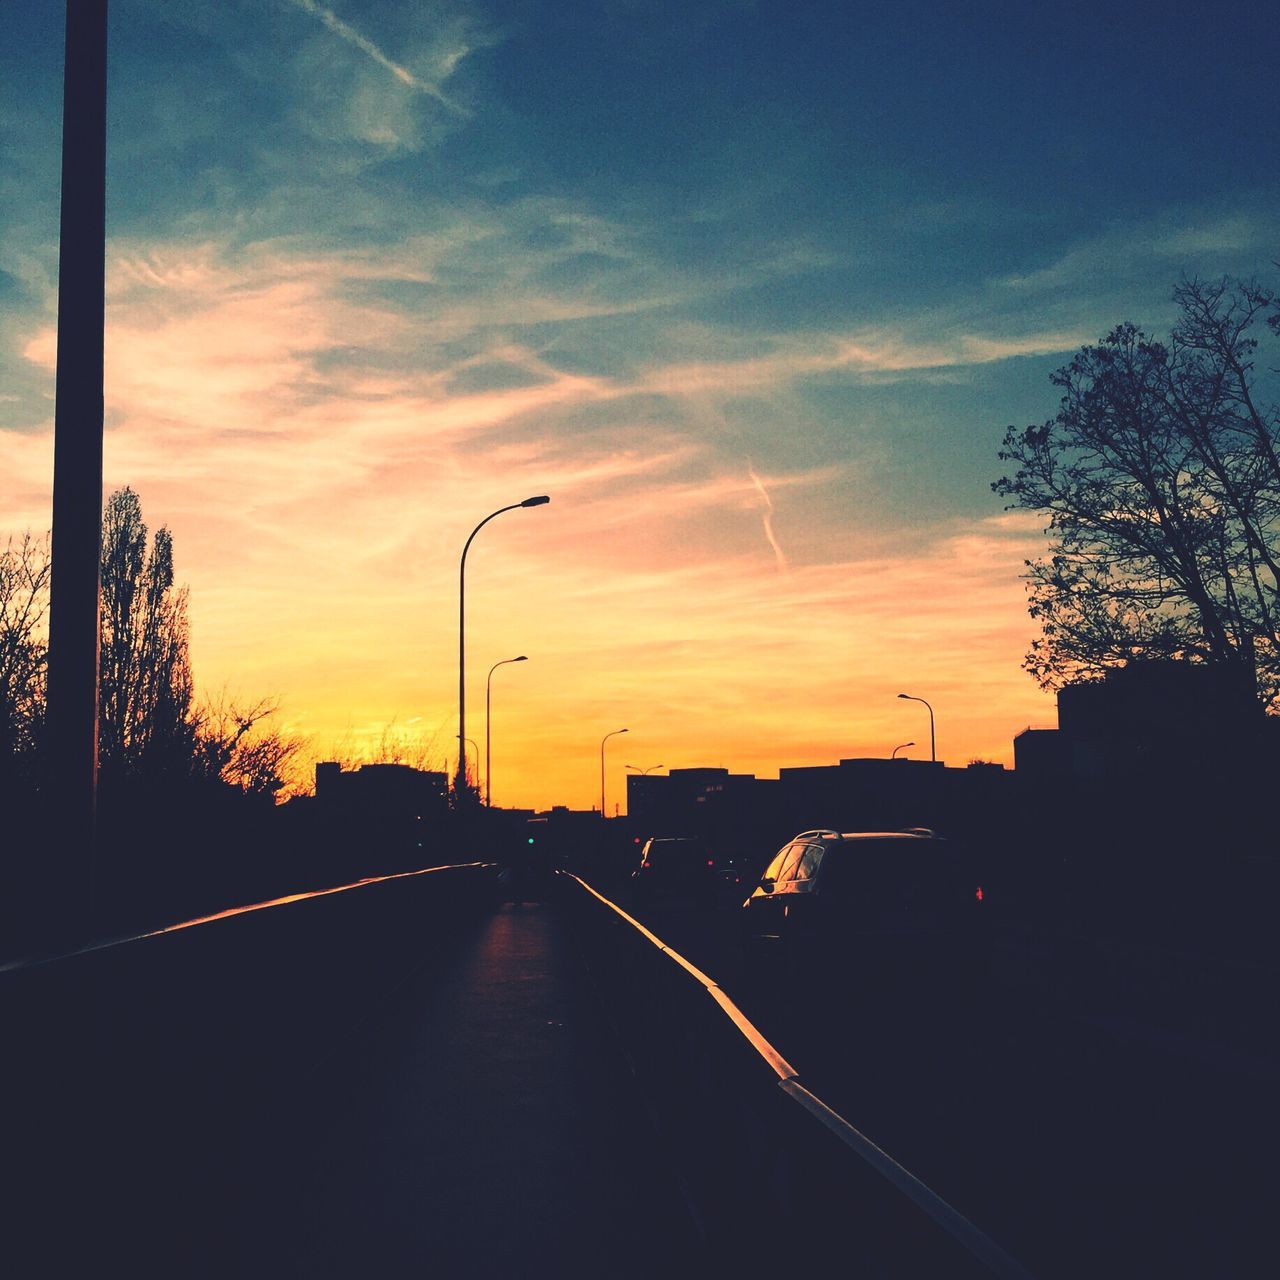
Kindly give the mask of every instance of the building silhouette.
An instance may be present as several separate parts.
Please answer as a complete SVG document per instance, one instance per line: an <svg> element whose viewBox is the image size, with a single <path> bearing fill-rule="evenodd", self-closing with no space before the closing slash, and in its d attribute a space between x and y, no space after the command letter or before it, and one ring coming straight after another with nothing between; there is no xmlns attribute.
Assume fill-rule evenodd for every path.
<svg viewBox="0 0 1280 1280"><path fill-rule="evenodd" d="M1280 760L1280 718L1265 715L1251 682L1233 668L1202 663L1134 661L1101 679L1069 685L1058 691L1058 728L1027 728L1013 740L1022 822L1074 856L1086 846L1104 859L1127 861L1152 859L1167 868L1178 857L1189 863L1242 856L1271 828L1264 804Z"/></svg>
<svg viewBox="0 0 1280 1280"><path fill-rule="evenodd" d="M673 769L666 775L635 775L628 778L628 815L636 837L692 835L703 837L729 855L753 862L765 860L779 844L804 829L874 830L926 826L953 836L965 836L991 825L995 815L1009 811L1013 798L1013 776L1001 766L976 762L965 768L948 768L942 763L906 759L852 758L828 766L781 767L777 780L730 772L724 768Z"/></svg>
<svg viewBox="0 0 1280 1280"><path fill-rule="evenodd" d="M1230 771L1240 753L1265 747L1269 726L1250 682L1233 669L1219 665L1150 661L1130 663L1107 674L1104 678L1065 686L1058 692L1058 728L1026 729L1014 739L1015 767L1020 778L1030 784L1137 779L1170 783L1177 779Z"/></svg>
<svg viewBox="0 0 1280 1280"><path fill-rule="evenodd" d="M315 771L316 799L322 810L358 815L377 815L384 818L438 818L447 810L447 777L444 772L422 770L403 764L384 763L363 765L355 770L344 770L339 762L317 762Z"/></svg>

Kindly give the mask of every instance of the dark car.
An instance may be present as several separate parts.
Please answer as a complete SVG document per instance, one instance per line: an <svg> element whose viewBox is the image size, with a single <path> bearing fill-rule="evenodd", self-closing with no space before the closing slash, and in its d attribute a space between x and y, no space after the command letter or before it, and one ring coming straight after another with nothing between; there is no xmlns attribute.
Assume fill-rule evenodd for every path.
<svg viewBox="0 0 1280 1280"><path fill-rule="evenodd" d="M721 872L716 855L707 841L697 836L650 837L643 845L640 864L633 872L631 885L634 898L639 902L662 901L709 901L713 899L721 882Z"/></svg>
<svg viewBox="0 0 1280 1280"><path fill-rule="evenodd" d="M868 990L888 990L902 983L941 989L974 981L980 975L983 950L983 890L960 849L926 829L918 828L906 831L841 833L831 830L804 831L777 852L743 907L746 943L757 961L771 957L788 971L817 963Z"/></svg>

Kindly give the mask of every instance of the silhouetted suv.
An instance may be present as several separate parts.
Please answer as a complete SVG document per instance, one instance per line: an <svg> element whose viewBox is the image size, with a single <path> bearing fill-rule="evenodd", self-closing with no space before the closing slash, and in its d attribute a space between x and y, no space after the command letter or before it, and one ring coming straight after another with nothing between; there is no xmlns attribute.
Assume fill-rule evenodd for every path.
<svg viewBox="0 0 1280 1280"><path fill-rule="evenodd" d="M757 961L774 955L787 969L816 962L861 984L864 990L907 982L928 984L940 990L975 981L981 974L983 890L955 845L922 828L907 831L839 833L828 829L802 832L776 854L743 907L746 940Z"/></svg>
<svg viewBox="0 0 1280 1280"><path fill-rule="evenodd" d="M637 901L708 901L714 896L719 882L719 871L716 857L707 841L696 837L650 837L643 846L640 865L632 872L632 891Z"/></svg>

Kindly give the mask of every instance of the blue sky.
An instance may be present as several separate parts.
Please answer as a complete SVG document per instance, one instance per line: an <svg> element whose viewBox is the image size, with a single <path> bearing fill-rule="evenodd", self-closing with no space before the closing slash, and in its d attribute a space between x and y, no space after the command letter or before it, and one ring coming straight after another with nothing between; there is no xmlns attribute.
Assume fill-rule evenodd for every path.
<svg viewBox="0 0 1280 1280"><path fill-rule="evenodd" d="M510 696L509 802L590 801L592 725L632 721L629 744L674 764L725 763L758 770L886 751L903 739L899 683L940 693L939 746L954 764L971 754L1008 759L1012 733L1053 713L1017 664L1029 638L1018 566L1039 547L1033 522L1004 516L989 489L1002 428L1052 414L1051 370L1121 319L1163 330L1179 274L1273 274L1277 251L1276 24L1264 6L967 4L587 3L114 2L111 17L107 484L137 487L150 520L174 527L180 573L191 583L197 677L208 686L274 692L317 750L362 749L391 719L441 756L450 748L450 617L457 548L476 518L529 492L552 492L553 506L496 527L477 582L474 665L529 651ZM62 17L57 5L14 7L0 54L0 530L48 524Z"/></svg>

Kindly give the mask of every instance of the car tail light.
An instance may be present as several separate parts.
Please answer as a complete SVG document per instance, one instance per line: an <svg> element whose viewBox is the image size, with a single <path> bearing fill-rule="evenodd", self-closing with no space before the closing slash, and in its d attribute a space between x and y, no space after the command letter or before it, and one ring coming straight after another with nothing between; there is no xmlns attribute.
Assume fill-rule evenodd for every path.
<svg viewBox="0 0 1280 1280"><path fill-rule="evenodd" d="M983 886L979 885L976 890L975 895L976 900L980 902L984 900Z"/></svg>

